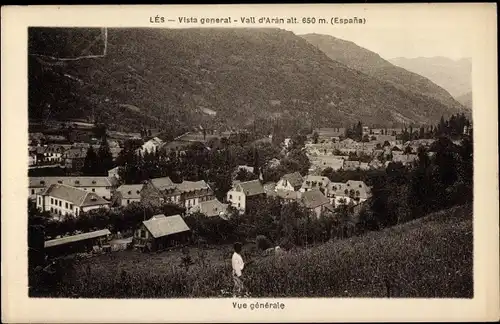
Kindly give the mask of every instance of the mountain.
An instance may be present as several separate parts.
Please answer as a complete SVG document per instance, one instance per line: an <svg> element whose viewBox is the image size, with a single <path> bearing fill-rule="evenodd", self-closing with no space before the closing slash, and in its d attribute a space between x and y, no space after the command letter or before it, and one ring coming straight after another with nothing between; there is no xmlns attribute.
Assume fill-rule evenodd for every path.
<svg viewBox="0 0 500 324"><path fill-rule="evenodd" d="M391 126L400 123L436 123L442 115L449 116L458 110L420 93L403 88L370 76L331 59L320 50L292 32L276 29L231 29L227 28L175 29L124 29L108 29L106 35L99 29L29 28L29 119L51 119L60 120L77 118L92 119L107 123L109 128L137 130L144 125L166 129L188 128L205 123L211 125L247 125L258 118L258 126L275 123L272 118L292 118L303 124L308 121L319 127L358 122ZM54 59L47 56L72 57L86 55L101 55L71 60Z"/></svg>
<svg viewBox="0 0 500 324"><path fill-rule="evenodd" d="M428 78L448 91L453 96L456 98L469 92L472 92L472 79L471 75L472 71L472 61L468 58L458 60L454 60L443 57L433 57L427 58L423 57L415 58L400 58L402 57L390 60L391 63L413 72L419 74Z"/></svg>
<svg viewBox="0 0 500 324"><path fill-rule="evenodd" d="M469 92L457 97L457 102L458 100L461 104L470 109L472 109L472 104L473 106L472 99L472 92Z"/></svg>
<svg viewBox="0 0 500 324"><path fill-rule="evenodd" d="M329 35L313 34L300 35L313 45L320 49L331 59L342 63L353 69L360 71L368 75L389 83L395 87L402 90L418 94L422 94L439 101L450 108L459 110L463 109L457 101L444 89L437 85L427 78L399 67L382 58L377 54L362 47L350 41L339 39Z"/></svg>

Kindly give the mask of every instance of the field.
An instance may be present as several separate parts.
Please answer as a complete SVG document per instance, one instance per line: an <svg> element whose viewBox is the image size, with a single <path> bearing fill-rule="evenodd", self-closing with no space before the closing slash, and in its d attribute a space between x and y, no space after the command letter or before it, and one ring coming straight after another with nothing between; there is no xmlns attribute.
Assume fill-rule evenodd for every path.
<svg viewBox="0 0 500 324"><path fill-rule="evenodd" d="M342 241L331 242L305 250L289 251L266 257L255 257L255 263L247 268L245 282L253 297L381 297L454 298L473 298L472 255L473 240L472 225L472 208L468 206L458 206L406 224ZM190 254L194 263L187 270L180 266L182 255L181 250L148 254L126 251L86 259L76 264L74 273L66 277L55 296L62 297L107 298L164 298L189 297L227 297L232 288L230 269L230 245L211 249L190 248ZM244 258L248 258L249 247L245 247ZM200 251L205 251L205 257L200 257Z"/></svg>

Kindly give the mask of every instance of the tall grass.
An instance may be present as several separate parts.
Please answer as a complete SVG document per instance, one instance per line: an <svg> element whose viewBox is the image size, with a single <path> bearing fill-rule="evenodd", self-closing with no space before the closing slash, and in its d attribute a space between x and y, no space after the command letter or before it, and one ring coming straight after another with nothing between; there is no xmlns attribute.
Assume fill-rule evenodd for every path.
<svg viewBox="0 0 500 324"><path fill-rule="evenodd" d="M470 206L461 206L433 214L424 218L379 232L373 232L346 240L328 243L306 250L284 252L280 254L259 259L245 270L245 282L253 297L385 297L389 294L393 297L439 298L444 297L473 298L472 261L472 211ZM64 297L107 298L155 298L224 297L224 291L232 291L230 261L212 262L205 266L198 263L185 270L172 261L156 260L149 255L128 259L125 255L116 257L105 256L95 258L77 265L74 275L66 277L52 296ZM92 264L92 273L86 273L86 262Z"/></svg>

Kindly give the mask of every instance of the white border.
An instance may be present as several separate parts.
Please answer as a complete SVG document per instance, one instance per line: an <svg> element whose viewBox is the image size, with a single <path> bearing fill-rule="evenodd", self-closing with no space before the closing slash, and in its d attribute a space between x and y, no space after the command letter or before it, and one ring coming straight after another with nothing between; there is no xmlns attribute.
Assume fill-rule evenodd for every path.
<svg viewBox="0 0 500 324"><path fill-rule="evenodd" d="M474 4L322 5L302 4L296 5L125 6L54 6L2 7L2 168L2 322L218 322L337 321L457 321L494 320L499 318L498 237L498 185L497 102L496 4ZM401 32L421 32L443 27L462 26L471 43L473 63L475 179L474 228L474 298L469 300L381 299L282 299L287 309L280 311L267 311L233 310L231 299L119 300L81 300L31 299L27 298L26 217L27 157L26 153L27 133L27 26L156 27L149 24L149 17L158 15L167 17L188 16L226 16L233 15L259 16L354 15L367 17L369 25L354 28L381 28L392 29L406 26ZM171 28L180 26L164 24L157 27ZM311 26L311 32L321 32Z"/></svg>

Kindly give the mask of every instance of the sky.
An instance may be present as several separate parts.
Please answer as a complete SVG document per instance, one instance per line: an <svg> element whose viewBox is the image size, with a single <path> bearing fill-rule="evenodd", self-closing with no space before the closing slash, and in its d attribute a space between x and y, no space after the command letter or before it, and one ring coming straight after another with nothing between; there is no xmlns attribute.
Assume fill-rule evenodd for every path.
<svg viewBox="0 0 500 324"><path fill-rule="evenodd" d="M464 34L460 29L438 29L422 30L409 29L404 31L391 28L367 28L363 30L359 28L326 28L322 29L292 28L284 28L297 34L314 33L330 35L342 39L354 42L359 46L363 47L378 54L383 58L387 60L399 57L413 58L418 57L429 57L442 56L456 60L458 59L471 57L470 48L470 44Z"/></svg>

